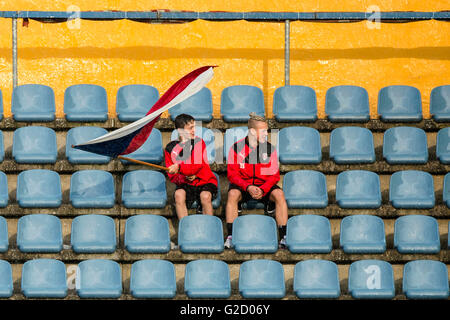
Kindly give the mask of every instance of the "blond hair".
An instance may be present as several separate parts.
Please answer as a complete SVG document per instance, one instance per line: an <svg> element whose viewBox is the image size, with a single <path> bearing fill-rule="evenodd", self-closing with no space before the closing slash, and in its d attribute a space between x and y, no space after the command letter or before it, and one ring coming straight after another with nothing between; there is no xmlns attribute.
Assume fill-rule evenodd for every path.
<svg viewBox="0 0 450 320"><path fill-rule="evenodd" d="M254 128L255 126L255 122L263 122L267 123L266 117L258 115L254 112L249 113L248 128Z"/></svg>

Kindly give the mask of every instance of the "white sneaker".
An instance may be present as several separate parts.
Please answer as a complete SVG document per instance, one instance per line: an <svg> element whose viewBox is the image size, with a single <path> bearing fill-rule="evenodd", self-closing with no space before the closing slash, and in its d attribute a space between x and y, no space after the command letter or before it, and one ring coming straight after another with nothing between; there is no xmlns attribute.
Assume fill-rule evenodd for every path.
<svg viewBox="0 0 450 320"><path fill-rule="evenodd" d="M227 249L229 249L233 248L232 241L232 236L227 236L226 240L224 244L224 247Z"/></svg>
<svg viewBox="0 0 450 320"><path fill-rule="evenodd" d="M173 242L171 240L170 247L171 245L171 250L178 250L179 249L178 245L177 245Z"/></svg>
<svg viewBox="0 0 450 320"><path fill-rule="evenodd" d="M285 249L287 248L286 237L285 235L280 241L279 244L279 249Z"/></svg>

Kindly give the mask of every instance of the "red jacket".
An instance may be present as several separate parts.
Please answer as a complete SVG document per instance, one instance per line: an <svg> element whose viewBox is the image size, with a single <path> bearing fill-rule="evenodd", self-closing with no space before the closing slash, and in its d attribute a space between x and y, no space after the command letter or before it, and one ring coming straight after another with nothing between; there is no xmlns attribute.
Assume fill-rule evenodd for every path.
<svg viewBox="0 0 450 320"><path fill-rule="evenodd" d="M248 186L253 185L260 187L266 195L270 190L280 179L277 153L275 148L268 142L263 145L259 144L254 148L249 147L248 136L236 142L229 150L227 164L227 177L230 182L238 186L243 190L247 190Z"/></svg>

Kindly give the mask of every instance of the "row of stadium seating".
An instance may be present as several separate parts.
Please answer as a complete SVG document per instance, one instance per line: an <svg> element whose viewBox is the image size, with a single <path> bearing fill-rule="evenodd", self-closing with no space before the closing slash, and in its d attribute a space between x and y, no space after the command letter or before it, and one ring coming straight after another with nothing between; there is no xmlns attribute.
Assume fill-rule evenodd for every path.
<svg viewBox="0 0 450 320"><path fill-rule="evenodd" d="M79 84L68 87L64 94L64 111L67 121L107 121L108 115L107 92L102 86L90 84ZM16 121L51 121L55 119L55 101L53 89L48 86L36 84L26 84L15 87L12 94L11 111ZM326 93L325 112L331 122L367 122L370 118L368 92L362 87L346 85L331 87ZM401 121L416 122L423 120L421 94L417 87L394 85L380 89L378 96L378 113L383 122ZM317 121L317 108L316 93L312 88L303 86L285 86L277 89L273 97L273 113L276 120L282 122ZM249 112L255 112L260 115L265 115L265 106L263 93L260 88L248 85L237 85L224 88L221 94L221 113L225 122L238 122L247 121ZM155 87L148 85L126 85L118 89L116 100L116 112L120 121L134 121L144 116L149 109L159 98L159 92ZM212 95L210 89L204 88L199 93L169 110L172 120L181 112L189 113L198 121L211 121L213 117ZM450 84L433 88L430 97L430 113L435 121L449 122L450 118ZM1 98L0 107L3 116L3 102Z"/></svg>

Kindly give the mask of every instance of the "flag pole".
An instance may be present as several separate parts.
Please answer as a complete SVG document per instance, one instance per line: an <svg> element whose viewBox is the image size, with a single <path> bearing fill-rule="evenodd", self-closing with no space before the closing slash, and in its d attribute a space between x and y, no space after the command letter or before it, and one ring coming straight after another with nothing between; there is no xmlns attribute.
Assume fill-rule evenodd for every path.
<svg viewBox="0 0 450 320"><path fill-rule="evenodd" d="M134 159L121 156L116 157L119 159L120 159L144 165L156 168L167 171L169 170L169 168L162 166L146 162Z"/></svg>

